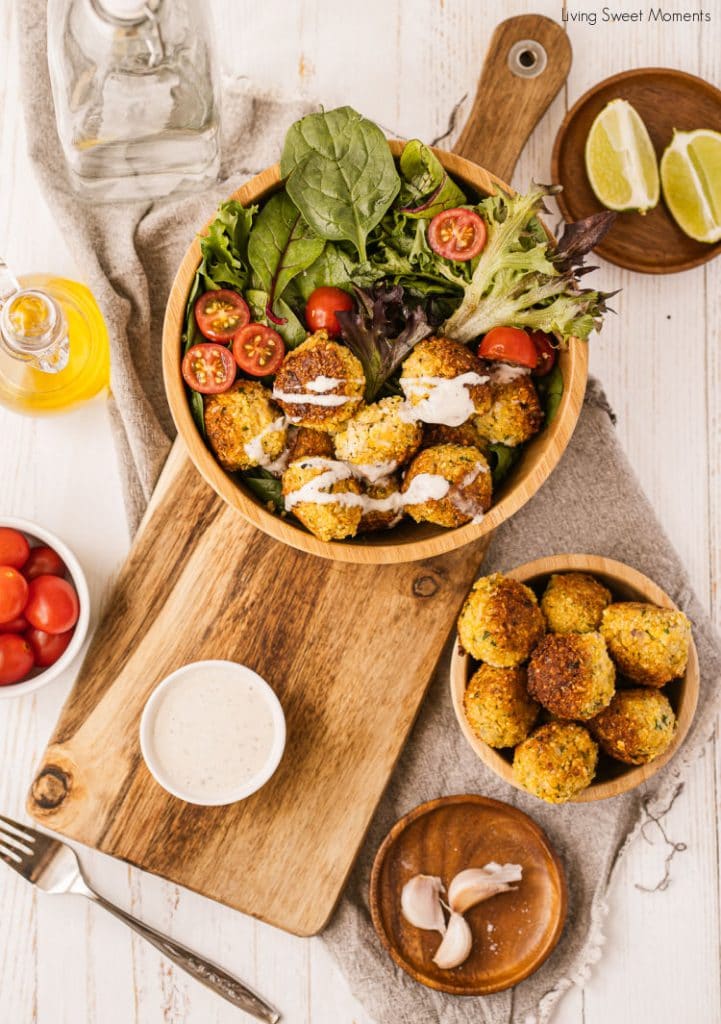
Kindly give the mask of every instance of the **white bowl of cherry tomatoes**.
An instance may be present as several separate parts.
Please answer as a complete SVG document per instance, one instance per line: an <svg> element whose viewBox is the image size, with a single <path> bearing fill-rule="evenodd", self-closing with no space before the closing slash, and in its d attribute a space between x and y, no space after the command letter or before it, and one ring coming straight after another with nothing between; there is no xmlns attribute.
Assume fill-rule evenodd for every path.
<svg viewBox="0 0 721 1024"><path fill-rule="evenodd" d="M85 640L89 624L90 600L86 578L77 558L59 538L46 529L24 519L7 518L0 520L0 699L20 696L36 690L58 676L77 656Z"/></svg>

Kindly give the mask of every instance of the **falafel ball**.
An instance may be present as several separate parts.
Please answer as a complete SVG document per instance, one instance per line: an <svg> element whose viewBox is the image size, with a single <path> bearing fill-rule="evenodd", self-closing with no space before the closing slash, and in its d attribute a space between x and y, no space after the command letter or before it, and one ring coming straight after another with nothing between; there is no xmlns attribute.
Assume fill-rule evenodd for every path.
<svg viewBox="0 0 721 1024"><path fill-rule="evenodd" d="M530 375L523 375L505 383L491 382L491 390L492 400L487 411L477 416L475 422L477 430L492 443L500 443L512 447L525 443L541 429L544 417L537 391Z"/></svg>
<svg viewBox="0 0 721 1024"><path fill-rule="evenodd" d="M400 485L396 476L390 476L376 482L366 484L364 491L367 498L382 503L377 507L372 507L364 509L358 532L373 532L389 529L398 524L404 515L400 504Z"/></svg>
<svg viewBox="0 0 721 1024"><path fill-rule="evenodd" d="M599 748L586 728L576 723L564 722L551 722L540 727L529 737L516 747L513 762L513 774L519 785L537 797L549 803L556 804L567 802L590 785L595 775Z"/></svg>
<svg viewBox="0 0 721 1024"><path fill-rule="evenodd" d="M599 630L603 609L612 602L611 592L593 577L585 573L571 572L562 574L552 574L541 600L541 607L544 613L549 631L556 633L583 633Z"/></svg>
<svg viewBox="0 0 721 1024"><path fill-rule="evenodd" d="M457 624L461 644L473 657L495 667L515 667L525 661L545 632L545 623L534 592L522 583L499 573L494 573L477 580L462 609Z"/></svg>
<svg viewBox="0 0 721 1024"><path fill-rule="evenodd" d="M422 447L432 447L442 444L456 444L474 447L486 454L489 448L489 441L477 430L476 417L472 417L458 427L450 427L444 424L423 424Z"/></svg>
<svg viewBox="0 0 721 1024"><path fill-rule="evenodd" d="M282 476L282 490L286 508L315 536L324 541L339 540L356 535L362 516L361 500L355 501L353 497L361 495L361 487L343 464L330 459L310 456L297 459L289 464ZM327 480L313 486L312 482L326 473ZM330 495L338 495L340 500L332 501Z"/></svg>
<svg viewBox="0 0 721 1024"><path fill-rule="evenodd" d="M403 416L404 400L398 396L384 398L358 411L335 436L335 451L338 458L364 468L371 480L385 476L410 459L420 446L422 435L422 428L420 424Z"/></svg>
<svg viewBox="0 0 721 1024"><path fill-rule="evenodd" d="M538 715L539 705L529 697L526 682L526 671L523 667L499 668L483 663L469 680L464 697L464 709L467 721L475 734L492 748L513 747L527 737Z"/></svg>
<svg viewBox="0 0 721 1024"><path fill-rule="evenodd" d="M448 444L422 450L415 456L406 473L401 490L406 497L406 511L417 522L428 522L447 527L458 527L482 515L490 508L492 501L492 476L489 465L484 455L477 448ZM432 493L440 495L433 498Z"/></svg>
<svg viewBox="0 0 721 1024"><path fill-rule="evenodd" d="M459 425L476 413L486 413L491 407L491 389L482 363L465 344L443 337L430 337L416 344L402 366L400 383L405 395L418 417L426 422ZM438 388L445 382L469 373L475 374L477 378L459 386L467 392L468 402L461 389L458 395L451 394L452 401L446 401L445 393L449 388ZM454 412L458 423L450 423ZM434 393L440 394L440 399L434 397ZM456 408L450 409L452 403Z"/></svg>
<svg viewBox="0 0 721 1024"><path fill-rule="evenodd" d="M223 468L230 472L245 470L261 465L266 465L278 458L285 448L287 430L282 412L271 399L271 393L257 381L237 380L228 391L207 396L204 401L204 417L207 439Z"/></svg>
<svg viewBox="0 0 721 1024"><path fill-rule="evenodd" d="M604 640L600 633L590 632L581 634L547 634L532 653L528 668L528 687L530 695L537 700L549 711L560 718L586 720L596 715L611 702L615 689L615 668L608 654Z"/></svg>
<svg viewBox="0 0 721 1024"><path fill-rule="evenodd" d="M682 612L640 602L618 602L608 606L603 613L601 629L609 650L621 673L632 681L645 686L661 687L671 680L683 676L686 670L691 636L691 626L689 620Z"/></svg>
<svg viewBox="0 0 721 1024"><path fill-rule="evenodd" d="M296 348L288 352L275 378L273 397L286 414L290 423L310 428L331 431L339 429L361 406L366 383L361 363L348 348L329 339L326 331L322 330L312 335Z"/></svg>
<svg viewBox="0 0 721 1024"><path fill-rule="evenodd" d="M676 719L672 708L666 696L658 690L646 688L618 690L607 708L587 724L604 752L610 756L625 763L635 765L648 763L656 758L667 749L674 736Z"/></svg>
<svg viewBox="0 0 721 1024"><path fill-rule="evenodd" d="M324 432L303 427L290 427L288 432L289 450L289 461L294 461L303 457L321 457L333 460L334 450L332 435Z"/></svg>

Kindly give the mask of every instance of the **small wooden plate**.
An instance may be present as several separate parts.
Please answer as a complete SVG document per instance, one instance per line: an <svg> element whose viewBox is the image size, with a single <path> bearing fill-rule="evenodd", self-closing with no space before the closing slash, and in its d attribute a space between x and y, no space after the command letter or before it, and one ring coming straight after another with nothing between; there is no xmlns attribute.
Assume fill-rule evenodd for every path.
<svg viewBox="0 0 721 1024"><path fill-rule="evenodd" d="M587 136L595 117L612 100L622 98L631 103L645 121L659 161L675 130L706 128L721 131L721 91L702 79L676 69L642 68L618 74L605 80L584 94L567 114L556 137L552 157L552 180L564 186L558 201L565 220L575 221L603 209L592 190L586 174L584 154ZM721 253L721 243L705 244L690 239L678 228L661 197L658 205L644 216L635 212L619 213L615 224L595 251L606 260L627 269L654 274L674 273L697 267Z"/></svg>
<svg viewBox="0 0 721 1024"><path fill-rule="evenodd" d="M659 757L647 764L629 765L600 753L596 777L592 784L573 798L571 802L580 803L613 797L629 791L647 781L671 760L685 739L696 711L700 687L700 671L697 650L692 636L685 676L665 685L661 690L668 698L676 716L676 731L670 745ZM551 573L585 572L599 579L612 593L615 601L639 601L678 610L671 598L649 578L626 564L600 556L583 554L565 554L543 558L522 565L504 574L530 586L540 598ZM526 792L516 781L513 771L513 748L495 749L483 742L472 730L465 715L464 696L468 681L478 664L456 642L454 647L450 671L451 699L460 728L469 744L483 762L497 775L516 788Z"/></svg>
<svg viewBox="0 0 721 1024"><path fill-rule="evenodd" d="M544 833L530 817L510 805L477 795L458 795L425 802L398 821L382 843L375 858L370 881L370 905L372 920L381 941L397 965L419 982L431 988L456 995L481 996L513 987L538 969L556 947L564 926L567 908L567 889L562 865ZM438 875L446 887L457 872L469 867L482 867L491 861L521 864L524 874L516 890L499 894L466 912L474 937L472 952L466 962L453 970L441 970L431 960L442 939L438 933L421 930L409 924L401 914L400 899L403 885L418 873Z"/></svg>

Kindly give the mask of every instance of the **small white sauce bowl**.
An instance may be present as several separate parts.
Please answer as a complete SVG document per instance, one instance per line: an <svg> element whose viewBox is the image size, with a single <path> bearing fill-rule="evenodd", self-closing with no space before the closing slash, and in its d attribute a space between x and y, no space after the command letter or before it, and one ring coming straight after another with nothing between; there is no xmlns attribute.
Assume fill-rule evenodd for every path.
<svg viewBox="0 0 721 1024"><path fill-rule="evenodd" d="M3 516L0 520L0 527L8 527L23 532L31 546L46 545L54 549L66 565L73 585L78 595L79 607L79 616L72 639L66 650L54 664L44 669L34 669L27 679L17 683L0 686L0 700L14 698L26 695L44 686L56 678L69 666L79 653L87 636L90 619L90 597L86 578L83 570L76 556L59 537L43 527L24 519Z"/></svg>
<svg viewBox="0 0 721 1024"><path fill-rule="evenodd" d="M227 660L206 660L186 664L169 675L155 688L146 702L140 721L140 745L142 754L149 771L160 786L173 796L188 803L203 806L223 806L243 800L258 791L274 774L283 756L286 742L286 725L284 712L276 694L264 679L247 666ZM237 675L239 679L252 680L271 714L273 730L273 742L266 761L261 770L236 787L229 784L228 791L230 795L219 799L199 800L196 795L185 792L172 780L166 776L153 748L153 729L158 709L165 693L181 679L190 674L201 674L204 669L220 669Z"/></svg>

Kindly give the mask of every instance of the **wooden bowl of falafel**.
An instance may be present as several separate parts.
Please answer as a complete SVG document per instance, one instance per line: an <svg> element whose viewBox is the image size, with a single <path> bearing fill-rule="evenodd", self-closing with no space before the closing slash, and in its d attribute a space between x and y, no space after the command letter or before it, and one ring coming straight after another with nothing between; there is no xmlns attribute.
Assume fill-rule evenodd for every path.
<svg viewBox="0 0 721 1024"><path fill-rule="evenodd" d="M648 780L673 757L686 736L696 709L699 689L699 665L689 620L654 582L630 566L601 556L575 554L541 558L506 573L480 577L469 594L458 619L458 641L451 662L450 686L454 710L464 736L482 761L506 782L549 803L586 802L619 795Z"/></svg>
<svg viewBox="0 0 721 1024"><path fill-rule="evenodd" d="M539 382L529 374L488 384L485 434L479 441L471 423L439 429L408 427L402 420L402 398L386 397L373 404L363 404L362 395L319 394L308 416L329 415L323 424L298 420L297 382L311 374L303 388L337 388L344 373L352 384L359 375L354 361L350 370L338 359L340 346L318 332L287 354L273 386L239 378L228 391L217 395L190 395L181 367L202 256L199 237L187 249L171 290L163 332L163 368L167 397L175 424L192 462L215 491L254 525L276 539L308 553L342 561L368 564L408 562L447 553L490 533L529 500L552 472L569 442L581 410L587 377L587 343L573 336L557 353L558 384L552 415L543 412L536 393ZM323 492L322 482L339 459L361 463L356 434L384 438L389 426L402 439L408 459L391 478L359 480L356 470L336 474ZM414 357L423 380L477 374L477 357L462 343L431 337L421 342ZM472 196L486 197L508 187L484 169L454 154L432 150L447 175ZM265 204L285 187L278 164L250 180L231 196L246 208ZM286 444L292 464L283 473L281 492L265 470L243 468L250 449L264 457L279 454ZM357 408L352 432L332 422L330 401L344 402L343 409ZM242 416L258 426L257 436L229 444L228 436ZM449 345L465 350L465 363L452 371L436 365ZM513 427L522 413L530 418L518 440L503 421L504 403ZM279 424L284 413L287 422L301 424L289 449ZM426 483L446 479L446 497L429 494ZM403 150L402 144L389 141L390 152L397 164ZM511 453L513 465L505 477L498 470ZM361 515L361 501L373 506Z"/></svg>

